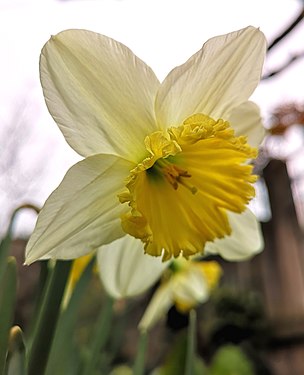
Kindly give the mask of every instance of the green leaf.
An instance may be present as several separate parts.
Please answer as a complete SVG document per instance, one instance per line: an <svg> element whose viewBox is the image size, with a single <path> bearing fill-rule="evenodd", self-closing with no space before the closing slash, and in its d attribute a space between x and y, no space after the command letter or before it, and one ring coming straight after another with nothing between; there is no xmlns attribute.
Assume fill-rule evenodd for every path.
<svg viewBox="0 0 304 375"><path fill-rule="evenodd" d="M17 279L16 261L14 257L9 257L5 263L6 267L4 268L4 272L1 283L0 298L0 361L0 375L4 372L7 355L8 342L9 334L13 321L14 311L16 299Z"/></svg>
<svg viewBox="0 0 304 375"><path fill-rule="evenodd" d="M97 365L100 354L108 340L111 329L111 325L113 309L113 299L108 295L107 298L98 318L88 353L88 354L82 375L90 375L94 374L94 371Z"/></svg>
<svg viewBox="0 0 304 375"><path fill-rule="evenodd" d="M28 375L32 375L43 374L45 370L56 326L60 312L61 303L71 265L71 261L57 261L53 269L48 278L46 285L46 289L37 320L37 324L35 326L28 358Z"/></svg>
<svg viewBox="0 0 304 375"><path fill-rule="evenodd" d="M185 367L186 359L188 351L187 347L188 343L189 331L187 337L186 332L181 332L179 336L177 337L177 341L173 344L172 348L166 360L164 365L158 370L157 375L185 375ZM193 375L207 375L208 373L205 365L202 359L196 356L194 360L194 364L193 368L194 370Z"/></svg>
<svg viewBox="0 0 304 375"><path fill-rule="evenodd" d="M0 245L0 286L2 283L2 278L4 277L5 269L6 271L7 262L6 260L10 249L11 241L11 233L13 217L12 219L7 232L4 238L1 240Z"/></svg>
<svg viewBox="0 0 304 375"><path fill-rule="evenodd" d="M39 261L40 269L39 279L36 288L36 292L33 311L32 314L32 319L28 328L27 329L27 344L30 348L32 343L35 329L38 322L37 319L40 313L44 296L46 289L47 282L52 271L53 270L49 267L49 263L47 260Z"/></svg>
<svg viewBox="0 0 304 375"><path fill-rule="evenodd" d="M110 373L109 375L134 375L134 374L131 368L125 365L122 365L115 367Z"/></svg>
<svg viewBox="0 0 304 375"><path fill-rule="evenodd" d="M80 357L76 347L73 341L73 336L75 329L78 313L82 300L82 298L87 288L91 278L93 265L95 261L95 257L88 265L76 285L67 306L61 315L58 322L46 370L46 375L63 374L67 375L71 374L72 375L77 373L77 371L80 367Z"/></svg>
<svg viewBox="0 0 304 375"><path fill-rule="evenodd" d="M218 350L214 357L210 368L208 374L213 375L254 375L253 367L250 361L239 347L231 345L227 345Z"/></svg>
<svg viewBox="0 0 304 375"><path fill-rule="evenodd" d="M15 209L10 219L9 225L5 236L0 242L0 286L1 284L1 280L4 274L6 265L6 259L9 253L9 251L12 239L12 234L14 222L18 213L22 210L25 209L32 209L38 214L39 210L36 206L29 204L24 204Z"/></svg>

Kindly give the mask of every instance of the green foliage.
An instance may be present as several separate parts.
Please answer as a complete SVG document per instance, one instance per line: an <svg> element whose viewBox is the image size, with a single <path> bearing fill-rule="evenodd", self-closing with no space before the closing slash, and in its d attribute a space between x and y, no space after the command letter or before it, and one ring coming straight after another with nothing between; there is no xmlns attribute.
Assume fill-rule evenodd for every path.
<svg viewBox="0 0 304 375"><path fill-rule="evenodd" d="M100 354L104 348L108 340L111 328L111 325L113 302L112 298L108 297L105 304L101 310L90 342L88 354L84 366L83 375L91 375L95 373L100 358Z"/></svg>
<svg viewBox="0 0 304 375"><path fill-rule="evenodd" d="M7 258L10 247L11 241L11 224L6 235L0 242L0 283L2 283L2 279L6 270L7 264Z"/></svg>
<svg viewBox="0 0 304 375"><path fill-rule="evenodd" d="M263 347L267 342L270 332L265 316L261 299L259 295L254 291L240 291L226 287L223 287L214 292L210 300L205 308L204 315L205 319L202 323L203 334L208 338L208 344L214 347L220 345L231 342L237 344L246 341L250 341L254 347Z"/></svg>
<svg viewBox="0 0 304 375"><path fill-rule="evenodd" d="M8 349L7 351L9 340L9 334L13 321L13 317L15 305L17 284L16 271L16 262L13 257L9 257L5 263L4 271L2 276L0 294L0 357L0 374L3 374L6 364L7 355Z"/></svg>
<svg viewBox="0 0 304 375"><path fill-rule="evenodd" d="M109 375L134 375L132 369L129 367L124 365L120 365L122 366L115 367L111 372Z"/></svg>
<svg viewBox="0 0 304 375"><path fill-rule="evenodd" d="M208 371L208 375L254 375L253 367L251 363L246 356L239 347L231 345L227 345L218 350L214 357L211 365Z"/></svg>
<svg viewBox="0 0 304 375"><path fill-rule="evenodd" d="M92 278L93 260L87 267L74 288L69 300L64 304L63 299L70 270L70 262L57 262L55 266L53 262L42 262L40 284L37 293L37 307L33 313L30 328L23 333L19 327L13 326L17 286L16 260L12 257L8 257L11 240L12 221L7 234L0 245L0 375L66 375L131 374L142 375L147 372L146 359L147 338L144 334L136 345L137 353L129 358L120 357L123 351L121 347L124 334L131 320L136 323L132 311L127 312L130 306L136 307L136 300L130 304L122 303L123 307L117 316L113 316L113 299L100 295L101 289L92 287L92 281L98 281L98 277ZM204 319L197 325L195 312L190 313L188 330L172 335L170 351L165 353L159 362L155 361L151 367L158 365L162 361L163 365L153 372L154 375L254 375L253 365L239 347L230 345L222 347L215 353L210 365L206 365L197 352L196 344L197 330L201 328L201 323L209 320L211 324L207 330L202 329L200 333L204 335L204 345L214 348L220 343L211 340L217 337L222 337L223 327L233 327L233 334L240 328L252 334L261 331L263 316L260 304L255 295L251 293L240 294L223 289L215 294L211 302L212 310L211 314L204 314ZM83 309L92 311L92 307L89 302L87 309L82 306L92 299L94 313L87 317L83 328L79 329L79 316ZM118 365L125 362L127 366ZM133 371L131 364L133 360Z"/></svg>
<svg viewBox="0 0 304 375"><path fill-rule="evenodd" d="M71 262L63 261L57 261L48 278L45 288L45 293L41 303L41 307L36 318L37 322L34 329L32 342L29 351L27 367L28 367L28 375L37 375L37 373L43 374L45 370L56 326L60 313L60 309L65 287L69 274Z"/></svg>
<svg viewBox="0 0 304 375"><path fill-rule="evenodd" d="M157 371L157 375L185 375L185 367L187 351L187 334L183 330L179 335L173 345L169 353L164 365ZM202 359L197 356L193 357L194 365L194 370L193 375L208 375L207 370L205 365Z"/></svg>
<svg viewBox="0 0 304 375"><path fill-rule="evenodd" d="M46 368L46 375L60 374L71 375L77 374L78 370L80 367L80 355L77 347L73 339L74 334L76 327L78 313L82 300L83 295L85 292L91 278L91 275L93 264L92 260L82 275L75 287L67 306L62 312L59 318Z"/></svg>

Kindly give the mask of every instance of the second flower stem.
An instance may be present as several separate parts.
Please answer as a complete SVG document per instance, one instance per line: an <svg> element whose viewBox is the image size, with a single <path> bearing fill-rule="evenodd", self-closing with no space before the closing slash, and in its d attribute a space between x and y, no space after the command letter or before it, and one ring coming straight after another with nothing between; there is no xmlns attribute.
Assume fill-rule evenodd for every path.
<svg viewBox="0 0 304 375"><path fill-rule="evenodd" d="M185 375L194 375L195 356L196 348L196 311L191 309L190 314L189 325L188 329L187 342L186 358L185 369Z"/></svg>
<svg viewBox="0 0 304 375"><path fill-rule="evenodd" d="M144 331L140 333L137 352L133 369L133 374L136 375L142 375L144 374L145 366L145 358L147 346L148 336L147 337L147 332Z"/></svg>

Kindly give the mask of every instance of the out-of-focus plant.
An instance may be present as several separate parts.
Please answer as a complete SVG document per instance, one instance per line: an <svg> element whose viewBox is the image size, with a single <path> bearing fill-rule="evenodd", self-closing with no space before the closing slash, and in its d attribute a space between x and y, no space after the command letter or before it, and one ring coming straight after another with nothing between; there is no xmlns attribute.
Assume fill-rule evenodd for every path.
<svg viewBox="0 0 304 375"><path fill-rule="evenodd" d="M13 319L17 280L15 262L11 257L7 262L1 262L0 313L2 330L0 335L1 345L0 356L3 373L8 375L45 374L82 374L86 375L98 373L125 374L144 374L147 340L147 330L151 330L157 319L167 311L170 305L176 304L177 308L184 313L191 310L188 334L175 353L165 361L163 367L153 373L158 374L180 374L172 371L178 367L181 374L207 374L214 368L206 366L196 352L196 318L194 310L197 305L207 300L210 290L216 286L221 275L221 269L217 262L211 261L177 259L172 262L163 263L159 258L152 258L151 269L149 261L150 255L142 254L140 240L127 241L123 238L112 243L105 248L73 262L48 261L48 277L37 293L41 296L29 327L23 334L20 327L13 326ZM113 306L114 299L131 299L142 293L157 281L162 274L162 280L140 324L140 328L143 332L139 340L137 356L132 370L132 365L118 367L112 362L114 358L108 348L114 331L115 313ZM74 338L78 322L77 318L93 276L96 280L96 272L100 272L102 282L110 297L100 296L103 301L101 311L90 328L89 345L79 342ZM11 223L7 237L1 242L1 252L2 260L8 256L12 229ZM114 272L112 276L108 275L109 270L102 272L110 264ZM179 360L173 357L180 350ZM120 272L123 265L127 268Z"/></svg>
<svg viewBox="0 0 304 375"><path fill-rule="evenodd" d="M208 298L211 290L218 284L221 274L221 268L217 262L213 261L207 262L195 260L187 260L180 258L173 261L165 272L161 284L153 296L138 327L144 331L149 330L157 320L161 318L169 309L174 304L180 312L188 312L194 308L199 304L205 302Z"/></svg>
<svg viewBox="0 0 304 375"><path fill-rule="evenodd" d="M235 375L233 374L242 375L254 375L254 369L252 364L245 354L243 353L241 349L235 346L229 345L221 348L215 355L212 362L210 368L207 373L209 375Z"/></svg>

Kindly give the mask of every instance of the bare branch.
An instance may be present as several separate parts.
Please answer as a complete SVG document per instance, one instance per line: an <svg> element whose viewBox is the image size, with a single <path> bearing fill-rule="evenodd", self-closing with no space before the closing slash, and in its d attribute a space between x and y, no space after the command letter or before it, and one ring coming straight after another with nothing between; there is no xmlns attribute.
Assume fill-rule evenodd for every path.
<svg viewBox="0 0 304 375"><path fill-rule="evenodd" d="M274 39L273 42L270 43L268 47L268 52L284 38L301 22L304 17L304 7L303 7L298 15L285 30Z"/></svg>
<svg viewBox="0 0 304 375"><path fill-rule="evenodd" d="M276 75L282 72L287 68L293 63L297 60L303 57L304 57L304 51L301 52L293 55L292 55L287 62L286 62L279 68L270 72L271 73L265 74L262 78L262 80L267 80L265 79L271 78Z"/></svg>

